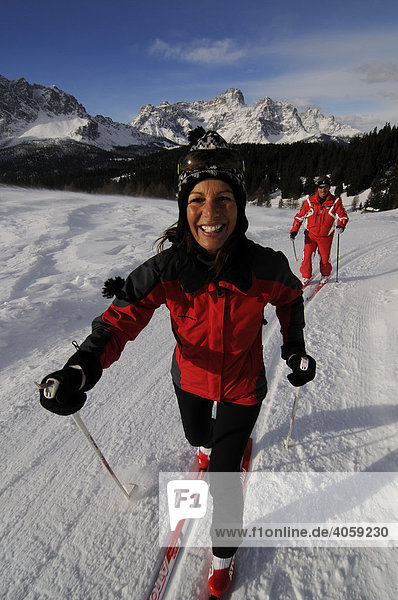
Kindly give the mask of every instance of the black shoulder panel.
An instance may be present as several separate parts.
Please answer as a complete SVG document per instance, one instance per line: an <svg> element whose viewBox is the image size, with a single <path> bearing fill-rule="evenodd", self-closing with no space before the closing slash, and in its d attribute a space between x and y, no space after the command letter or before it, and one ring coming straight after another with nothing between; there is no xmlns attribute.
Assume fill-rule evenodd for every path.
<svg viewBox="0 0 398 600"><path fill-rule="evenodd" d="M250 241L249 249L249 253L251 265L256 278L262 280L270 280L282 283L291 287L295 288L297 287L296 282L298 283L291 270L286 256L280 251L276 251L271 248L262 246Z"/></svg>
<svg viewBox="0 0 398 600"><path fill-rule="evenodd" d="M172 280L176 278L176 258L174 248L169 248L160 256L153 256L135 269L126 279L123 289L123 299L118 298L112 303L116 306L123 307L131 303L139 301L146 297L156 286L159 283Z"/></svg>

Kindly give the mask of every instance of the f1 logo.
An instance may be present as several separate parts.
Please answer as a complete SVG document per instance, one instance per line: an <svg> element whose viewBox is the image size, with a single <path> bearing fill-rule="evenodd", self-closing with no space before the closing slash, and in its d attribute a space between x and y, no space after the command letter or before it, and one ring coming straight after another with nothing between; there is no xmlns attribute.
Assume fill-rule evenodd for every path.
<svg viewBox="0 0 398 600"><path fill-rule="evenodd" d="M207 482L200 480L174 480L167 483L167 491L170 525L170 530L174 532L179 521L188 518L203 518L206 514L209 488Z"/></svg>

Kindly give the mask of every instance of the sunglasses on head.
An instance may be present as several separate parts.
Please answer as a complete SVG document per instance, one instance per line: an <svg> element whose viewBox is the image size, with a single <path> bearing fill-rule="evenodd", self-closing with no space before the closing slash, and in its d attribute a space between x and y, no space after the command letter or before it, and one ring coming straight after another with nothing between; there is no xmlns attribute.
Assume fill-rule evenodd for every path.
<svg viewBox="0 0 398 600"><path fill-rule="evenodd" d="M318 188L321 189L329 189L329 185L319 185Z"/></svg>
<svg viewBox="0 0 398 600"><path fill-rule="evenodd" d="M245 170L244 162L240 157L238 153L229 149L215 149L211 150L196 150L189 152L187 156L178 164L178 174L182 172L187 172L200 170L208 168L233 169Z"/></svg>

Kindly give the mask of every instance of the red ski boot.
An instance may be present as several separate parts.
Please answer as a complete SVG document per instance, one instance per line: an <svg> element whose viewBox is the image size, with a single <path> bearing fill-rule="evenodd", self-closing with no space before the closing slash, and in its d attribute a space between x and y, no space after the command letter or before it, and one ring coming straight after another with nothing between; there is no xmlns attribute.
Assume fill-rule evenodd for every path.
<svg viewBox="0 0 398 600"><path fill-rule="evenodd" d="M200 469L206 470L209 467L211 448L197 447L196 454L197 461Z"/></svg>
<svg viewBox="0 0 398 600"><path fill-rule="evenodd" d="M219 558L213 555L213 559L211 565L209 573L208 583L210 598L220 599L228 589L233 579L235 562L235 556L225 559Z"/></svg>

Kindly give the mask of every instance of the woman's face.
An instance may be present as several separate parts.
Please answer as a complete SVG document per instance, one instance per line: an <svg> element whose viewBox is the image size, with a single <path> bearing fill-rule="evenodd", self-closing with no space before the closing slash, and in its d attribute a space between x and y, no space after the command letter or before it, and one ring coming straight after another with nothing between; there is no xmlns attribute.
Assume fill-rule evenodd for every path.
<svg viewBox="0 0 398 600"><path fill-rule="evenodd" d="M215 255L219 249L223 246L234 230L237 222L237 207L233 191L227 183L221 180L209 179L200 182L194 187L188 197L187 218L191 233L200 246L206 250L210 255Z"/></svg>

